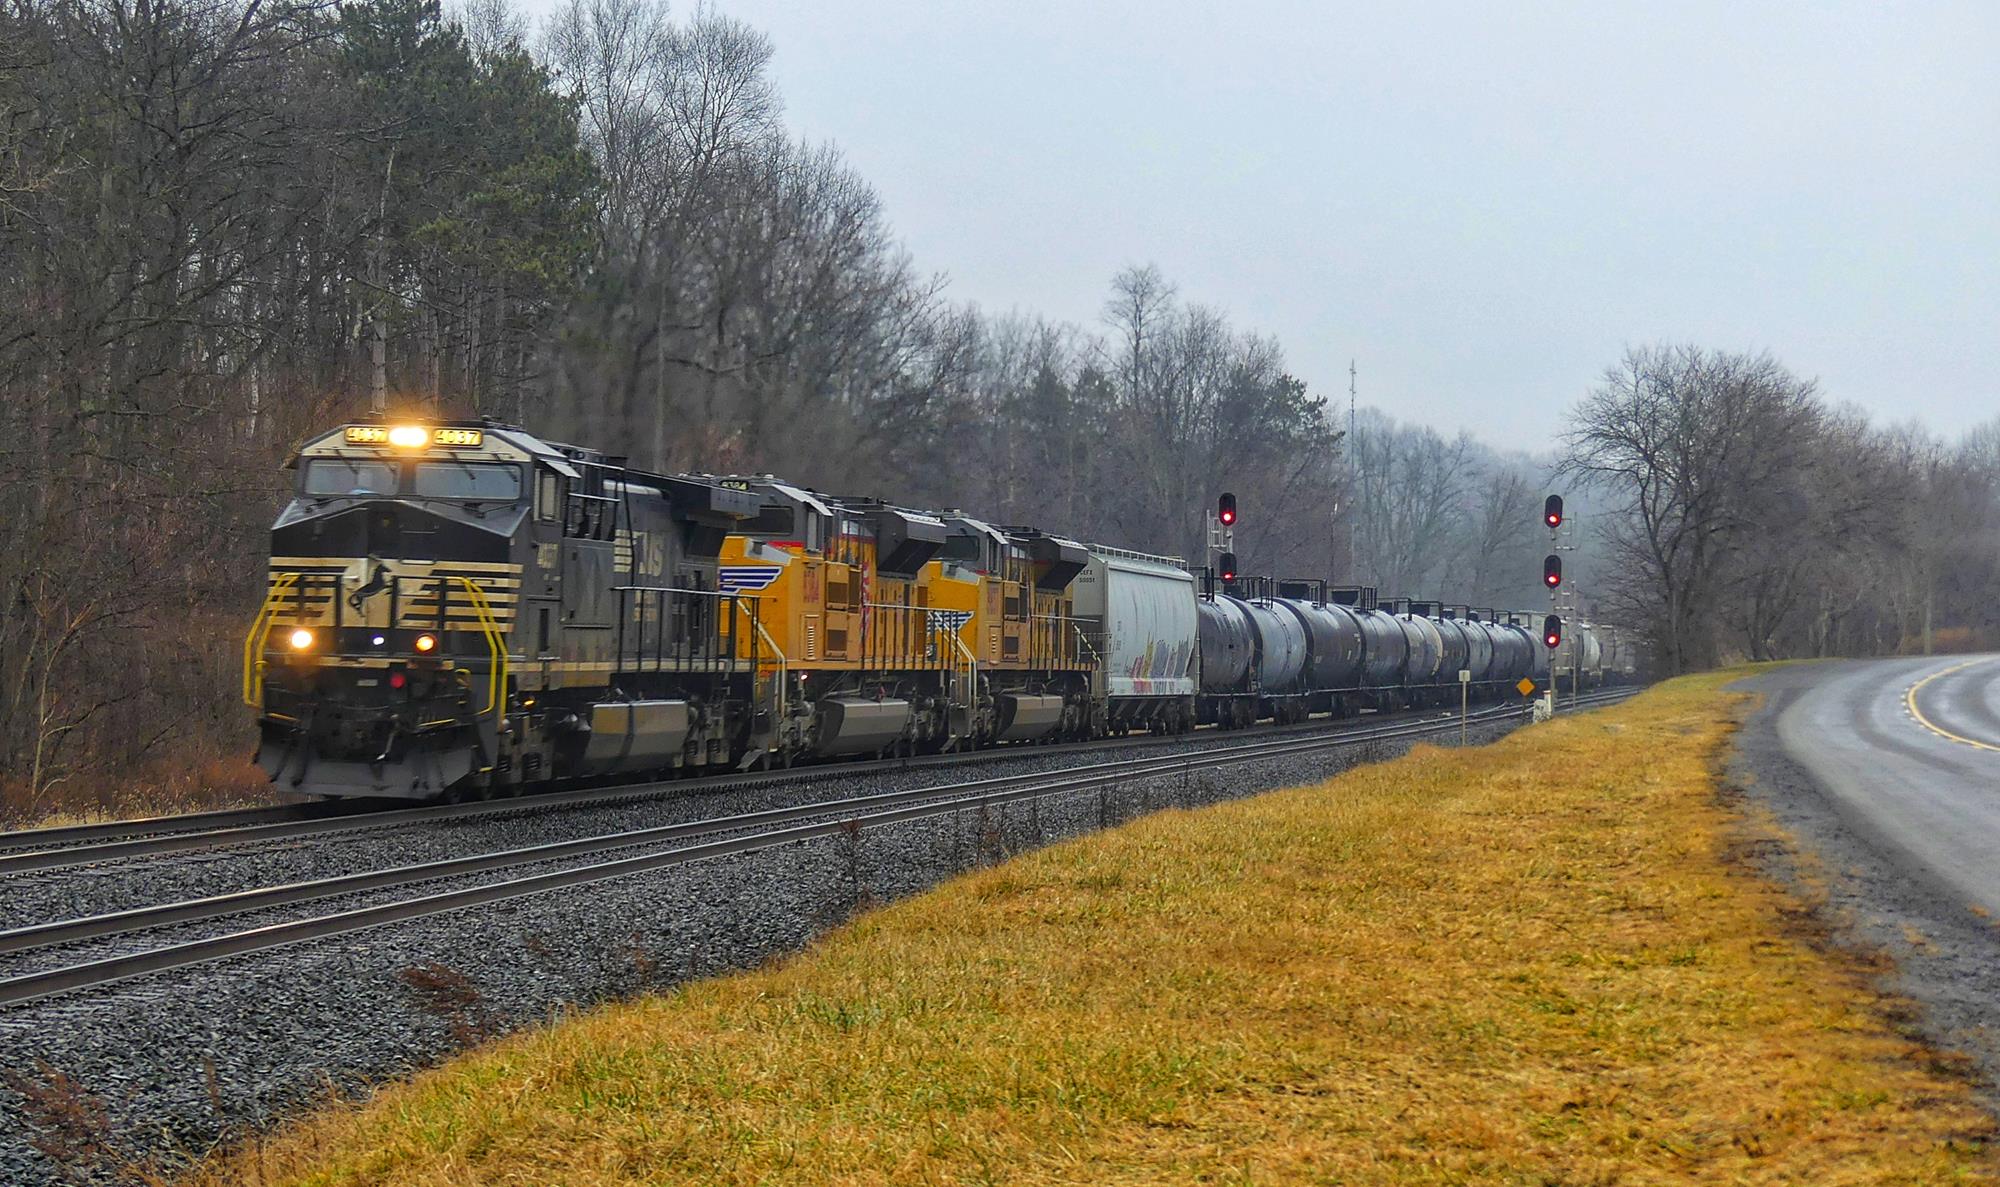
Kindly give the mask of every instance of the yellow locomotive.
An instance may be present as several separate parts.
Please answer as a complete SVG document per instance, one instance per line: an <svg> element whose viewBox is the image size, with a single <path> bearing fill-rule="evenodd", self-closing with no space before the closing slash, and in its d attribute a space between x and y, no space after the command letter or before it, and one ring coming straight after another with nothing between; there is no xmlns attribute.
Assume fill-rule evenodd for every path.
<svg viewBox="0 0 2000 1187"><path fill-rule="evenodd" d="M868 499L833 499L766 477L713 479L756 496L760 510L725 541L718 570L721 589L754 597L761 633L739 632L743 658L759 647L781 657L768 700L773 715L759 726L757 743L780 760L870 751L962 748L1000 741L1087 735L1093 728L1088 650L1070 607L1069 584L1085 563L1084 549L1072 542L1024 530L1006 531L962 515L934 515Z"/></svg>

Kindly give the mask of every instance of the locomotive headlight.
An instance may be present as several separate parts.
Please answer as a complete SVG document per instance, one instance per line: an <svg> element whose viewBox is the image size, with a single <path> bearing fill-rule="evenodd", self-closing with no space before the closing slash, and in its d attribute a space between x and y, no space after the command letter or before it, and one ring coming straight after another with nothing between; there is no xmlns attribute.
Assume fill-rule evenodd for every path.
<svg viewBox="0 0 2000 1187"><path fill-rule="evenodd" d="M423 448L430 443L430 431L422 426L402 425L391 429L388 434L389 443L393 446L404 448Z"/></svg>
<svg viewBox="0 0 2000 1187"><path fill-rule="evenodd" d="M301 651L309 649L314 641L314 634L309 630L304 628L294 629L289 638L290 645L294 650Z"/></svg>
<svg viewBox="0 0 2000 1187"><path fill-rule="evenodd" d="M421 653L428 653L434 650L437 642L435 635L426 633L418 636L414 642L415 649Z"/></svg>

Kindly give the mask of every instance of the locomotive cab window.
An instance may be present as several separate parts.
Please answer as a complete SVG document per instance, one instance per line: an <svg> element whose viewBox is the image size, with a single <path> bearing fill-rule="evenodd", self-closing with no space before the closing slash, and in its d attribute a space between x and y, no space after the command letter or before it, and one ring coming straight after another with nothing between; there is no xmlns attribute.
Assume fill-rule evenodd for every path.
<svg viewBox="0 0 2000 1187"><path fill-rule="evenodd" d="M398 485L398 473L395 463L366 459L317 458L306 461L300 491L307 496L356 496L389 495L396 493Z"/></svg>
<svg viewBox="0 0 2000 1187"><path fill-rule="evenodd" d="M442 462L420 462L415 466L413 493L421 497L507 502L512 503L520 498L522 485L519 467L510 464Z"/></svg>
<svg viewBox="0 0 2000 1187"><path fill-rule="evenodd" d="M738 530L744 535L783 538L794 536L794 508L788 504L770 504L763 507L755 518L742 525Z"/></svg>
<svg viewBox="0 0 2000 1187"><path fill-rule="evenodd" d="M555 522L560 516L562 501L561 479L556 474L546 471L538 471L535 503L537 519L547 522Z"/></svg>
<svg viewBox="0 0 2000 1187"><path fill-rule="evenodd" d="M967 532L948 537L941 554L944 559L969 568L978 568L981 560L980 538Z"/></svg>

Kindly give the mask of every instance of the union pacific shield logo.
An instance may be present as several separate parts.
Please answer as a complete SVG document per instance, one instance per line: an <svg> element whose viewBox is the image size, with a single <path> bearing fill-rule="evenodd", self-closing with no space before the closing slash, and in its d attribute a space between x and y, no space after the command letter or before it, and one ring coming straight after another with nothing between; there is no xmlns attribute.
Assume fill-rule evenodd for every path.
<svg viewBox="0 0 2000 1187"><path fill-rule="evenodd" d="M721 591L727 593L748 593L760 591L771 585L783 571L782 566L764 565L724 565L719 568L718 584Z"/></svg>
<svg viewBox="0 0 2000 1187"><path fill-rule="evenodd" d="M932 632L953 635L958 634L974 615L969 611L941 610L930 610L927 615L927 625Z"/></svg>

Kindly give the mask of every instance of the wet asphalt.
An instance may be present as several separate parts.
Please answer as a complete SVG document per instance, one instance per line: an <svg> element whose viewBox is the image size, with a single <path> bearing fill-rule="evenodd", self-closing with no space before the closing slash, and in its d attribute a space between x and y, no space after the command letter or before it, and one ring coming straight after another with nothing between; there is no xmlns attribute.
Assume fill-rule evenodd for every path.
<svg viewBox="0 0 2000 1187"><path fill-rule="evenodd" d="M1764 698L1740 732L1728 774L1738 793L1768 809L1796 843L1794 851L1763 854L1765 869L1820 904L1819 914L1840 942L1890 957L1887 989L1910 1001L1908 1025L1936 1045L1968 1055L1991 1103L2000 1103L2000 655L1822 662L1781 668L1733 685Z"/></svg>

